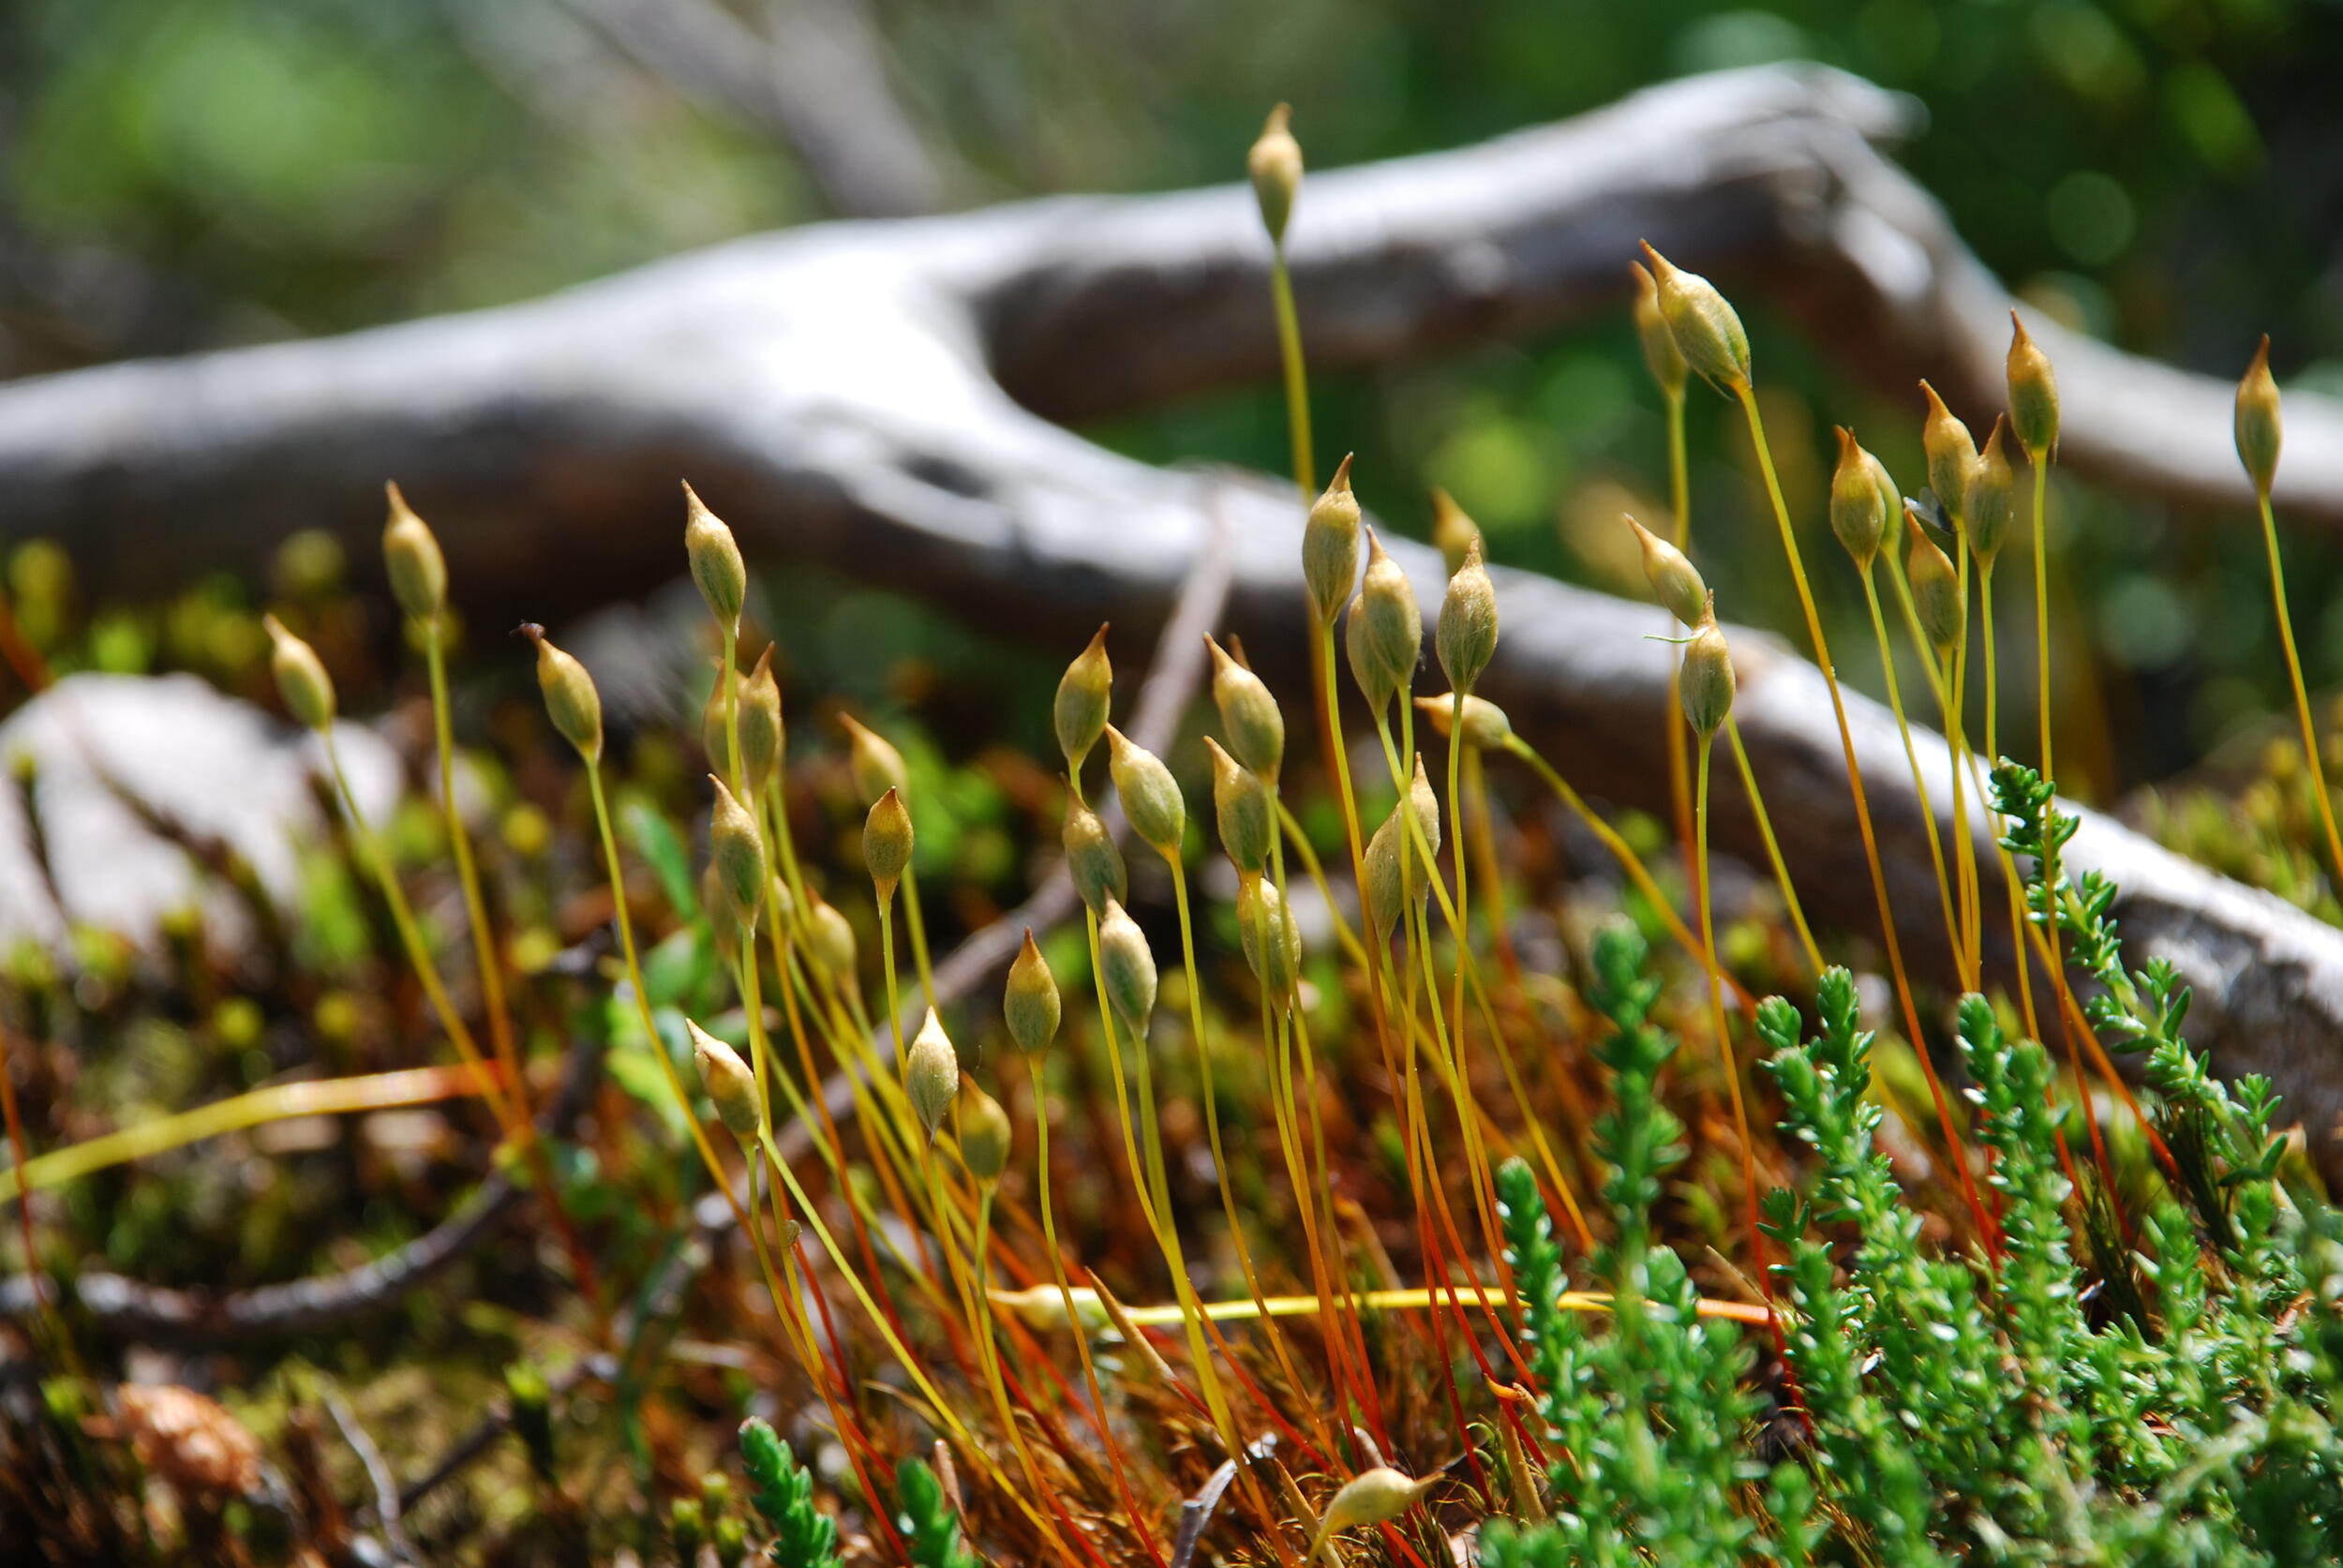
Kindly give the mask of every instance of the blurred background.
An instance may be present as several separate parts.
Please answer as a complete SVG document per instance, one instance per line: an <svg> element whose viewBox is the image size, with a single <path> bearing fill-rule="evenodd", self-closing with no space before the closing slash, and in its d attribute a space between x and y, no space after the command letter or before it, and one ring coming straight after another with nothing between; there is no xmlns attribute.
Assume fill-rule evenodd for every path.
<svg viewBox="0 0 2343 1568"><path fill-rule="evenodd" d="M1789 58L1816 58L1915 96L1927 127L1898 151L1985 261L2039 307L2130 349L2229 379L2266 330L2283 383L2343 392L2342 6L2315 0L1811 0L1762 8L1683 0L1300 0L1272 8L1228 0L13 0L0 10L0 378L322 332L519 299L685 248L770 227L1082 190L1142 191L1233 178L1267 104L1284 98L1316 168L1456 144L1591 108L1674 75ZM1358 449L1365 498L1402 530L1424 531L1425 486L1445 485L1483 524L1498 559L1632 591L1617 514L1662 490L1661 422L1622 311L1618 320L1364 377L1319 379L1321 447ZM2053 509L2071 590L2059 614L2070 784L2097 799L2259 752L2289 706L2251 519L2186 514L2061 483ZM1793 504L1820 509L1833 423L1851 423L1917 491L1918 397L1850 384L1762 315L1754 319ZM1749 619L1789 626L1790 605L1755 487L1722 402L1694 396L1694 489L1705 565ZM1171 406L1087 433L1139 456L1281 466L1286 438L1273 388ZM52 631L60 661L120 668L233 665L254 650L146 610L75 604ZM2290 545L2298 624L2315 683L2343 677L2336 551L2300 534ZM955 635L929 615L856 596L837 644L915 655ZM68 604L56 557L29 546L7 562L21 598ZM1852 580L1833 579L1838 616L1860 616ZM272 586L216 584L231 609ZM292 584L335 563L291 560Z"/></svg>

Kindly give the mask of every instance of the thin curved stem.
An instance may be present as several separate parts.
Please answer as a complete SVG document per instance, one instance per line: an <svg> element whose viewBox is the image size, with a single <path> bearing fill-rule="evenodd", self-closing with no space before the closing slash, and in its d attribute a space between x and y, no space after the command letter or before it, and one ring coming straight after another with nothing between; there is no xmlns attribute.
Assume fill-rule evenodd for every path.
<svg viewBox="0 0 2343 1568"><path fill-rule="evenodd" d="M511 1078L524 1107L528 1101L528 1092L513 1033L504 987L502 952L487 914L470 834L458 810L455 793L452 711L445 671L442 623L436 615L424 624L425 658L432 705L442 815L473 941L484 1013L488 1025L494 1053Z"/></svg>
<svg viewBox="0 0 2343 1568"><path fill-rule="evenodd" d="M1891 973L1910 1041L1924 1071L1965 1201L1991 1251L1999 1258L2000 1235L1977 1192L1941 1080L1927 1050L1895 926L1892 908L1845 706L1766 437L1754 389L1745 382L1734 388L1742 408L1800 603L1816 660L1831 699Z"/></svg>
<svg viewBox="0 0 2343 1568"><path fill-rule="evenodd" d="M1792 877L1781 850L1762 794L1735 719L1728 713L1725 731L1779 889L1809 963L1818 977L1826 965L1796 891Z"/></svg>
<svg viewBox="0 0 2343 1568"><path fill-rule="evenodd" d="M1718 978L1721 969L1716 951L1712 901L1707 895L1709 791L1713 733L1700 733L1696 738L1695 785L1695 855L1701 870L1700 883L1704 892L1698 903L1702 944L1709 973L1703 978L1719 1059L1725 1078L1737 1133L1740 1145L1753 1276L1762 1281L1769 1280L1760 1214L1754 1143L1738 1058L1733 1047Z"/></svg>
<svg viewBox="0 0 2343 1568"><path fill-rule="evenodd" d="M349 784L330 728L320 732L332 778L351 835L383 897L407 958L442 1029L478 1083L505 1137L527 1160L599 1332L606 1337L609 1326L593 1262L565 1208L536 1128L526 1111L515 1107L487 1067L471 1034L448 994L387 852L368 824Z"/></svg>
<svg viewBox="0 0 2343 1568"><path fill-rule="evenodd" d="M1273 248L1271 281L1279 345L1294 476L1306 507L1315 499L1316 488L1306 372L1291 277L1282 239Z"/></svg>
<svg viewBox="0 0 2343 1568"><path fill-rule="evenodd" d="M1205 1030L1201 980L1196 964L1192 918L1184 864L1177 852L1165 855L1174 889L1192 1040L1196 1053L1210 1150L1233 1249L1248 1292L1259 1299L1262 1294L1234 1197L1220 1128L1210 1039ZM1290 1382L1298 1387L1301 1382L1282 1337L1273 1329L1267 1337L1280 1366Z"/></svg>
<svg viewBox="0 0 2343 1568"><path fill-rule="evenodd" d="M1612 826L1594 812L1557 769L1518 735L1510 735L1504 743L1509 753L1530 766L1569 810L1604 844L1668 929L1679 948L1696 963L1706 963L1706 949L1656 883L1640 856ZM1754 1011L1754 1000L1727 975L1718 978L1735 992L1742 1011Z"/></svg>
<svg viewBox="0 0 2343 1568"><path fill-rule="evenodd" d="M1680 718L1680 667L1671 665L1663 717L1671 800L1679 844L1689 844L1693 830L1692 777L1685 730ZM1664 393L1673 545L1679 550L1689 549L1690 529L1689 475L1686 433L1686 389L1679 387ZM1691 890L1695 901L1703 889L1697 883ZM1673 617L1668 617L1667 632L1674 633Z"/></svg>
<svg viewBox="0 0 2343 1568"><path fill-rule="evenodd" d="M845 1281L890 1352L957 1441L959 1447L1037 1528L1046 1530L1048 1526L971 1432L888 1321L773 1141L769 1127L760 1127L755 1134L768 1169L787 1190L792 1203L813 1232L834 1271Z"/></svg>
<svg viewBox="0 0 2343 1568"><path fill-rule="evenodd" d="M1962 956L1949 874L1947 869L1938 825L1901 694L1901 683L1877 592L1874 572L1868 564L1862 573L1866 600L1883 668L1883 678L1921 810L1945 931L1951 947L1956 970L1960 970ZM1941 708L1944 694L1932 671L1930 682Z"/></svg>
<svg viewBox="0 0 2343 1568"><path fill-rule="evenodd" d="M1055 1228L1050 1151L1049 1113L1041 1058L1038 1054L1027 1057L1037 1128L1037 1172L1041 1222L1052 1271L1075 1345L1086 1389L1097 1416L1097 1428L1125 1515L1138 1533L1142 1545L1156 1568L1164 1568L1165 1561L1130 1485L1123 1445L1115 1437L1089 1342L1089 1337L1077 1311Z"/></svg>
<svg viewBox="0 0 2343 1568"><path fill-rule="evenodd" d="M2343 897L2343 836L2339 836L2291 618L2270 492L2262 487L2257 497L2270 569L2273 601L2291 684L2316 808L2330 853L2330 864L2336 873L2337 897Z"/></svg>
<svg viewBox="0 0 2343 1568"><path fill-rule="evenodd" d="M1962 920L1962 940L1965 962L1962 971L1965 989L1980 991L1980 889L1974 839L1970 831L1963 763L1968 754L1966 736L1966 686L1970 643L1970 625L1965 610L1970 599L1971 552L1958 546L1960 600L1964 611L1951 656L1946 713L1946 739L1953 773L1952 799L1955 825L1954 841Z"/></svg>

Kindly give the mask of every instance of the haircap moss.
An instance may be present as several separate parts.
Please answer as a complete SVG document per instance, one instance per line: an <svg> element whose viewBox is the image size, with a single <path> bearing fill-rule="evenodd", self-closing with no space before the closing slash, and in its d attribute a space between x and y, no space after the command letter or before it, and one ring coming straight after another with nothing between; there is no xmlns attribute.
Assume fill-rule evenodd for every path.
<svg viewBox="0 0 2343 1568"><path fill-rule="evenodd" d="M395 481L385 485L388 511L382 544L386 573L394 598L408 620L420 622L434 620L444 607L448 578L444 557L434 533L407 502Z"/></svg>
<svg viewBox="0 0 2343 1568"><path fill-rule="evenodd" d="M1306 520L1302 549L1306 584L1320 629L1330 628L1350 600L1358 580L1362 514L1351 483L1351 456L1345 455L1325 489L1311 505Z"/></svg>
<svg viewBox="0 0 2343 1568"><path fill-rule="evenodd" d="M1078 775L1088 754L1101 738L1110 715L1112 674L1104 641L1109 628L1102 623L1086 647L1070 662L1062 676L1054 696L1052 717L1056 738L1070 773Z"/></svg>
<svg viewBox="0 0 2343 1568"><path fill-rule="evenodd" d="M1036 941L1031 927L1026 927L1018 955L1009 967L1004 996L1004 1018L1013 1041L1028 1057L1041 1053L1052 1043L1061 1024L1062 1000L1052 974Z"/></svg>
<svg viewBox="0 0 2343 1568"><path fill-rule="evenodd" d="M732 1046L709 1033L689 1018L684 1023L693 1046L700 1080L725 1127L741 1141L754 1137L762 1122L762 1104L753 1072Z"/></svg>
<svg viewBox="0 0 2343 1568"><path fill-rule="evenodd" d="M1206 637L1213 664L1212 693L1226 733L1228 750L1238 761L1269 783L1276 783L1281 770L1285 742L1285 727L1281 710L1263 681L1214 639Z"/></svg>
<svg viewBox="0 0 2343 1568"><path fill-rule="evenodd" d="M1177 858L1186 825L1184 800L1170 769L1155 755L1112 725L1108 726L1111 774L1134 833L1168 858Z"/></svg>
<svg viewBox="0 0 2343 1568"><path fill-rule="evenodd" d="M1654 276L1660 312L1679 352L1691 368L1724 390L1739 392L1753 385L1751 354L1746 332L1735 309L1715 286L1703 276L1677 268L1645 241L1641 248Z"/></svg>
<svg viewBox="0 0 2343 1568"><path fill-rule="evenodd" d="M890 786L867 813L862 843L865 865L882 900L891 897L911 859L914 846L913 823L898 791Z"/></svg>
<svg viewBox="0 0 2343 1568"><path fill-rule="evenodd" d="M2253 359L2237 388L2234 420L2235 445L2241 462L2259 493L2266 496L2272 488L2283 441L2279 393L2268 365L2270 341L2266 334L2261 340Z"/></svg>
<svg viewBox="0 0 2343 1568"><path fill-rule="evenodd" d="M1304 174L1303 154L1290 128L1290 105L1281 102L1270 111L1262 130L1248 151L1247 169L1264 227L1274 243L1281 246Z"/></svg>
<svg viewBox="0 0 2343 1568"><path fill-rule="evenodd" d="M1454 690L1470 692L1493 658L1499 638L1499 610L1493 582L1485 563L1482 545L1476 535L1469 547L1464 563L1451 576L1435 632L1436 652Z"/></svg>
<svg viewBox="0 0 2343 1568"><path fill-rule="evenodd" d="M685 545L691 575L709 610L722 627L737 631L745 602L747 581L744 561L732 530L709 511L687 481L682 486L687 508Z"/></svg>
<svg viewBox="0 0 2343 1568"><path fill-rule="evenodd" d="M1858 441L1849 428L1838 426L1839 457L1831 480L1829 520L1834 534L1860 570L1870 570L1894 519L1902 511L1901 498L1884 466Z"/></svg>
<svg viewBox="0 0 2343 1568"><path fill-rule="evenodd" d="M533 642L536 652L536 674L550 722L589 765L599 762L603 750L604 735L600 696L590 675L577 659L554 645L537 623L525 623L518 629Z"/></svg>
<svg viewBox="0 0 2343 1568"><path fill-rule="evenodd" d="M1633 531L1638 544L1645 577L1656 599L1684 626L1696 626L1709 593L1704 578L1683 551L1643 526L1634 515L1622 514L1622 519Z"/></svg>
<svg viewBox="0 0 2343 1568"><path fill-rule="evenodd" d="M2029 335L2015 309L2011 309L2012 338L2005 365L2011 430L2032 462L2039 464L2053 453L2058 440L2061 411L2054 370L2048 357Z"/></svg>
<svg viewBox="0 0 2343 1568"><path fill-rule="evenodd" d="M311 645L289 631L273 614L263 616L263 626L272 643L271 667L282 701L297 722L309 729L321 732L330 728L336 717L336 695L333 681Z"/></svg>

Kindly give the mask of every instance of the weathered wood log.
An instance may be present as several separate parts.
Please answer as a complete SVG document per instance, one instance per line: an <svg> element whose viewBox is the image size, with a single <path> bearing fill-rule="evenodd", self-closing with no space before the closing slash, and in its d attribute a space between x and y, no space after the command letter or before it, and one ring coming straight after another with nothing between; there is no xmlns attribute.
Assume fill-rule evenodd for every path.
<svg viewBox="0 0 2343 1568"><path fill-rule="evenodd" d="M1266 370L1274 363L1261 244L1241 189L1148 198L1058 200L941 219L832 226L738 242L528 305L306 343L93 370L0 389L0 533L59 536L101 592L157 590L201 569L253 566L294 526L333 527L370 558L382 477L395 475L441 531L460 591L483 614L554 610L628 592L673 570L676 475L687 472L764 562L820 561L950 605L979 622L1070 650L1104 614L1140 638L1157 628L1216 508L1236 538L1231 618L1267 671L1299 695L1298 511L1290 490L1239 476L1158 470L1109 454L1040 417L1097 414ZM1755 284L1804 311L1822 339L1900 381L1924 372L1973 411L1995 400L2007 297L1958 244L1934 204L1873 148L1908 120L1899 99L1833 72L1786 67L1724 74L1651 90L1602 112L1468 150L1312 177L1292 236L1306 335L1320 365L1378 364L1471 336L1529 330L1619 299L1632 240L1645 234L1689 264ZM2285 904L2195 869L2106 819L2089 815L2070 857L2122 880L2134 959L2172 958L2199 993L2191 1027L2230 1070L2268 1070L2322 1137L2343 1108L2343 936ZM1651 807L1664 800L1659 726L1668 650L1646 639L1657 612L1517 574L1500 575L1507 635L1486 689L1588 790ZM2228 391L2034 322L2065 387L2067 459L2111 481L2221 503L2243 499L2228 440ZM1875 932L1837 738L1816 671L1759 633L1735 633L1747 663L1741 719L1806 896L1828 922ZM1944 969L1918 806L1886 711L1857 698L1851 711L1912 960ZM2298 396L2280 501L2299 515L2343 520L2343 414ZM1438 604L1434 560L1404 550L1426 605ZM1727 800L1719 831L1746 851L1748 824Z"/></svg>

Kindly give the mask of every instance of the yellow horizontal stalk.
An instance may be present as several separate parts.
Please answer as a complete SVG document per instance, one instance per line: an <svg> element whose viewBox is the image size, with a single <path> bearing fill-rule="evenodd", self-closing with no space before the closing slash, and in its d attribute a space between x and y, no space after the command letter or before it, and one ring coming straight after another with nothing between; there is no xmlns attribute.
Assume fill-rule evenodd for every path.
<svg viewBox="0 0 2343 1568"><path fill-rule="evenodd" d="M425 1104L480 1093L480 1081L469 1066L434 1066L347 1078L297 1082L267 1087L89 1139L36 1157L22 1170L0 1171L0 1202L15 1197L22 1189L45 1190L110 1168L226 1134L300 1116L339 1114Z"/></svg>
<svg viewBox="0 0 2343 1568"><path fill-rule="evenodd" d="M1452 1295L1480 1305L1512 1306L1517 1303L1503 1290L1471 1283L1450 1286L1387 1289L1358 1292L1349 1298L1362 1311L1415 1311L1434 1309ZM1265 1315L1273 1318L1312 1315L1321 1310L1320 1299L1314 1295L1276 1295L1257 1303L1249 1298L1197 1303L1202 1317L1213 1322L1245 1322ZM1702 1298L1695 1308L1699 1316L1762 1327L1771 1317L1763 1306ZM1123 1307L1122 1316L1136 1327L1165 1327L1183 1322L1177 1303ZM1565 1292L1558 1299L1558 1307L1572 1311L1608 1312L1614 1300L1608 1292ZM1023 1311L1042 1303L1042 1298L1030 1292L992 1291L996 1305ZM1077 1287L1072 1293L1084 1316L1104 1322L1105 1311L1094 1293ZM1059 1307L1058 1291L1048 1286L1046 1306Z"/></svg>

